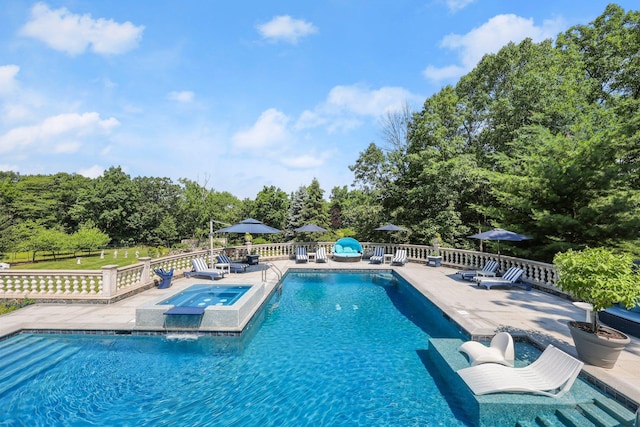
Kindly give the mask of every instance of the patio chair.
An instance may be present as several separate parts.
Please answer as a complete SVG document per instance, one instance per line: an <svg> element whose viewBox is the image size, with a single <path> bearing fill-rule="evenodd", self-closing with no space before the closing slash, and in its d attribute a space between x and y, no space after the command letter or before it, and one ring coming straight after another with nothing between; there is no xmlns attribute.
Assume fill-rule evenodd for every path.
<svg viewBox="0 0 640 427"><path fill-rule="evenodd" d="M581 371L584 363L568 354L558 349L552 345L548 345L538 359L526 367L514 368L494 363L482 364L461 369L457 371L460 376L475 395L505 392L516 393L530 393L557 398L569 391Z"/></svg>
<svg viewBox="0 0 640 427"><path fill-rule="evenodd" d="M472 280L476 277L480 277L482 276L487 277L491 277L496 275L496 271L498 267L498 262L493 260L492 260L485 263L484 267L480 270L474 270L458 271L457 274L459 274L463 280Z"/></svg>
<svg viewBox="0 0 640 427"><path fill-rule="evenodd" d="M321 263L319 262L325 263L329 260L328 259L326 252L326 249L323 247L319 247L316 252L316 263Z"/></svg>
<svg viewBox="0 0 640 427"><path fill-rule="evenodd" d="M465 353L468 357L472 367L484 363L498 363L507 366L513 367L515 356L514 345L512 336L506 332L500 332L493 337L488 347L477 341L468 341L464 343L459 347L459 351Z"/></svg>
<svg viewBox="0 0 640 427"><path fill-rule="evenodd" d="M400 250L397 250L391 262L391 265L399 265L401 266L407 263L408 259L406 254L406 250L402 249L398 249Z"/></svg>
<svg viewBox="0 0 640 427"><path fill-rule="evenodd" d="M168 271L164 270L164 268L156 268L153 272L161 278L161 282L158 284L157 288L160 289L170 288L174 269L172 268Z"/></svg>
<svg viewBox="0 0 640 427"><path fill-rule="evenodd" d="M229 271L234 273L245 272L249 268L249 264L232 262L228 256L224 254L220 254L216 256L216 258L218 263L225 264L229 265Z"/></svg>
<svg viewBox="0 0 640 427"><path fill-rule="evenodd" d="M308 261L308 257L306 247L296 247L296 263L305 263Z"/></svg>
<svg viewBox="0 0 640 427"><path fill-rule="evenodd" d="M522 286L526 288L526 290L531 290L531 286L525 283L518 283L521 277L524 272L522 269L515 267L510 267L501 278L490 278L476 277L473 279L477 281L477 286L484 286L489 290L495 286Z"/></svg>
<svg viewBox="0 0 640 427"><path fill-rule="evenodd" d="M207 277L211 279L211 280L215 280L223 278L225 273L222 271L211 269L208 267L204 259L200 258L196 258L191 260L193 271L185 271L183 275L188 278L192 276L203 277Z"/></svg>
<svg viewBox="0 0 640 427"><path fill-rule="evenodd" d="M374 250L373 255L369 258L370 263L375 264L380 264L384 262L385 248L383 247L375 247Z"/></svg>

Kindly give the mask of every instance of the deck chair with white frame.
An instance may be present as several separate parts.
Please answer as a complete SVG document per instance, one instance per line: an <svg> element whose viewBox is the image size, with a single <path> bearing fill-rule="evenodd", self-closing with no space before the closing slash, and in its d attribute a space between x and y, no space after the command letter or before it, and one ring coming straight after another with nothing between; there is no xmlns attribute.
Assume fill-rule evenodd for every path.
<svg viewBox="0 0 640 427"><path fill-rule="evenodd" d="M407 263L408 259L406 254L406 250L402 249L398 249L400 250L397 250L391 262L391 265L401 265L401 266Z"/></svg>
<svg viewBox="0 0 640 427"><path fill-rule="evenodd" d="M490 260L485 263L484 267L480 270L465 270L456 272L461 276L462 279L467 280L472 280L476 277L489 277L496 276L496 271L498 267L498 262L494 260Z"/></svg>
<svg viewBox="0 0 640 427"><path fill-rule="evenodd" d="M232 262L230 258L225 254L220 254L216 256L217 263L229 266L228 267L230 272L238 273L241 272L245 272L249 268L249 264L243 263Z"/></svg>
<svg viewBox="0 0 640 427"><path fill-rule="evenodd" d="M374 250L373 255L369 258L370 263L375 264L380 264L384 262L385 248L383 247L375 247Z"/></svg>
<svg viewBox="0 0 640 427"><path fill-rule="evenodd" d="M526 288L526 290L531 290L531 285L524 283L518 283L520 279L524 272L523 270L517 267L510 267L505 273L502 277L491 277L487 278L483 277L475 277L474 279L477 283L478 286L485 286L489 291L492 287L499 286L521 286Z"/></svg>
<svg viewBox="0 0 640 427"><path fill-rule="evenodd" d="M323 247L319 247L316 252L316 260L315 258L316 263L324 263L328 262L328 258L326 253L326 249Z"/></svg>
<svg viewBox="0 0 640 427"><path fill-rule="evenodd" d="M192 276L207 277L213 280L219 279L223 278L225 273L222 271L214 269L210 269L203 258L196 258L191 260L193 271L184 271L184 276L188 278Z"/></svg>
<svg viewBox="0 0 640 427"><path fill-rule="evenodd" d="M529 393L557 398L568 392L580 373L584 363L552 345L548 345L536 361L525 367L515 368L493 363L486 363L461 369L457 371L460 376L475 395L482 395L494 393Z"/></svg>
<svg viewBox="0 0 640 427"><path fill-rule="evenodd" d="M296 263L305 263L308 261L308 257L306 247L301 246L296 248Z"/></svg>

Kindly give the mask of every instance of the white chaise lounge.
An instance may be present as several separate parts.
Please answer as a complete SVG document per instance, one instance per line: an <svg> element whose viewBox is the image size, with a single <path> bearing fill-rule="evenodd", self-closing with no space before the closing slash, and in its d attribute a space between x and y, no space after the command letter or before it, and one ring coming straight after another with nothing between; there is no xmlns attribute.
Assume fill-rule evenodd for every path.
<svg viewBox="0 0 640 427"><path fill-rule="evenodd" d="M544 351L536 361L524 368L515 368L493 363L486 363L461 369L457 372L474 394L479 395L504 392L515 393L530 393L557 398L568 392L578 376L584 364L579 360L549 344Z"/></svg>
<svg viewBox="0 0 640 427"><path fill-rule="evenodd" d="M397 250L391 262L391 265L398 265L402 266L408 262L408 258L406 254L406 250L402 249L398 249L400 250Z"/></svg>
<svg viewBox="0 0 640 427"><path fill-rule="evenodd" d="M211 269L208 267L204 259L200 258L196 258L191 260L193 268L193 271L185 271L184 274L185 277L197 276L204 277L208 277L212 280L220 279L224 277L224 272L219 270Z"/></svg>
<svg viewBox="0 0 640 427"><path fill-rule="evenodd" d="M305 263L308 261L308 257L306 247L301 246L296 249L296 263Z"/></svg>
<svg viewBox="0 0 640 427"><path fill-rule="evenodd" d="M505 273L502 277L491 277L487 278L478 276L474 278L478 286L485 286L489 291L492 287L499 286L522 286L527 290L531 290L531 286L526 283L518 283L520 279L524 272L522 269L515 267L510 267Z"/></svg>
<svg viewBox="0 0 640 427"><path fill-rule="evenodd" d="M508 332L500 332L493 337L488 347L477 341L468 341L464 343L459 347L459 351L465 353L468 357L472 367L484 363L496 363L511 367L513 367L515 356L513 338Z"/></svg>
<svg viewBox="0 0 640 427"><path fill-rule="evenodd" d="M476 277L492 277L496 276L496 271L498 267L498 262L494 260L490 260L485 263L484 267L480 270L464 270L456 272L465 280L472 280Z"/></svg>
<svg viewBox="0 0 640 427"><path fill-rule="evenodd" d="M328 262L328 258L326 253L326 249L323 247L319 247L316 252L316 260L315 258L316 263L324 263Z"/></svg>
<svg viewBox="0 0 640 427"><path fill-rule="evenodd" d="M372 264L380 264L384 262L385 248L383 247L375 247L374 250L373 254L368 261Z"/></svg>

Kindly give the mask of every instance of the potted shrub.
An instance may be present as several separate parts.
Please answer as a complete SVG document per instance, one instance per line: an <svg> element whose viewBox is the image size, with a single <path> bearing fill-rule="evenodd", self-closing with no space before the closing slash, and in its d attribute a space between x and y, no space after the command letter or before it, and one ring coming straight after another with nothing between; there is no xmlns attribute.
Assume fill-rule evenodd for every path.
<svg viewBox="0 0 640 427"><path fill-rule="evenodd" d="M432 253L427 256L427 265L435 267L440 267L442 258L440 255L439 249L441 241L440 233L436 233L436 234L432 241L432 245L434 249Z"/></svg>
<svg viewBox="0 0 640 427"><path fill-rule="evenodd" d="M614 329L600 325L598 321L598 312L618 303L628 308L634 307L640 295L640 276L632 271L633 262L630 255L618 254L604 248L588 248L581 251L570 250L556 255L554 261L558 274L558 287L578 300L591 304L593 311L591 323L574 321L569 322L569 327L578 355L584 362L597 366L608 368L613 367L620 353L630 341L626 335Z"/></svg>

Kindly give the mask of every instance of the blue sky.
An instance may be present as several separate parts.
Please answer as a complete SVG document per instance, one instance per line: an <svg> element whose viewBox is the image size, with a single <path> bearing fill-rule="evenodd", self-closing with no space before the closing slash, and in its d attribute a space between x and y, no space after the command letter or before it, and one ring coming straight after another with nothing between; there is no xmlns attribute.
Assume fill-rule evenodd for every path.
<svg viewBox="0 0 640 427"><path fill-rule="evenodd" d="M40 2L9 0L0 9L0 170L31 174L76 173L95 178L110 166L121 166L128 175L191 179L209 188L252 199L265 186L274 185L289 193L317 178L327 197L333 187L352 184L353 176L349 168L372 141L384 146L380 119L406 105L419 111L425 99L473 68L485 53L496 52L503 44L529 37L536 41L551 38L575 24L586 24L602 13L608 2L596 0L526 1L450 0L200 1L165 1L77 0ZM624 10L637 9L637 1L619 1Z"/></svg>

